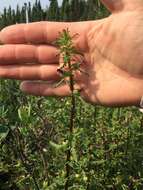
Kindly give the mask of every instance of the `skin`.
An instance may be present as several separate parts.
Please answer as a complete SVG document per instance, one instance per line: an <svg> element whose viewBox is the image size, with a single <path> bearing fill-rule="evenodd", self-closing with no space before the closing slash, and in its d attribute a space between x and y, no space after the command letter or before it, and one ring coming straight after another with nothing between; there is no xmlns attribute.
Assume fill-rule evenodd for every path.
<svg viewBox="0 0 143 190"><path fill-rule="evenodd" d="M71 35L78 34L74 40L75 47L82 53L83 57L80 58L82 62L81 69L87 72L88 75L83 72L76 73L75 82L76 80L76 86L80 91L81 95L87 102L107 106L124 106L139 105L143 92L143 0L102 0L106 7L111 11L111 15L104 19L94 21L70 23L50 22L41 22L26 24L18 24L4 28L0 33L0 41L4 44L0 48L0 78L5 78L22 80L20 88L25 93L38 96L61 96L61 97L70 95L69 87L65 84L55 88L52 84L60 80L60 76L57 70L62 61L59 55L59 49L55 47L53 42L59 37L59 31L68 28L71 34Z"/></svg>

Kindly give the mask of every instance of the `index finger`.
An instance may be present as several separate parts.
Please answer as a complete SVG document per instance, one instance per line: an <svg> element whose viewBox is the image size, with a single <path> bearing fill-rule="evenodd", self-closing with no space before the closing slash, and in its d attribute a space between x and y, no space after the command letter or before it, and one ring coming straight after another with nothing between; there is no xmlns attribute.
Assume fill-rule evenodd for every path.
<svg viewBox="0 0 143 190"><path fill-rule="evenodd" d="M51 22L44 21L40 22L36 22L27 24L20 24L9 26L3 29L0 33L0 41L5 44L21 44L28 43L37 44L41 44L45 43L48 44L52 44L59 36L59 32L62 32L63 30L68 28L70 32L71 35L79 34L80 38L84 38L82 40L82 44L78 44L78 45L83 46L85 34L88 27L88 26L87 22L72 23L62 22Z"/></svg>

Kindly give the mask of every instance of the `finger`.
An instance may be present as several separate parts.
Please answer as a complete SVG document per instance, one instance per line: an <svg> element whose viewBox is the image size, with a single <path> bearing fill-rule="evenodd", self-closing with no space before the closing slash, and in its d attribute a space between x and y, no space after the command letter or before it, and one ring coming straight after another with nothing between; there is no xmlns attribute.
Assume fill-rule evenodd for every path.
<svg viewBox="0 0 143 190"><path fill-rule="evenodd" d="M3 29L0 33L0 41L5 44L22 44L26 43L39 44L43 43L50 44L56 41L59 36L59 32L62 32L63 30L68 28L72 36L76 34L78 34L78 38L76 38L75 43L77 48L84 51L88 46L86 38L87 32L90 28L91 26L89 25L93 22L78 22L74 23L56 22L48 22L44 21L42 22L37 22L26 24L19 24L10 26Z"/></svg>
<svg viewBox="0 0 143 190"><path fill-rule="evenodd" d="M61 86L55 87L54 86L54 85L46 83L40 82L33 82L29 81L25 81L21 83L20 88L22 91L28 94L39 96L56 96L63 97L68 96L72 93L70 93L70 89L68 85L65 85L67 84Z"/></svg>
<svg viewBox="0 0 143 190"><path fill-rule="evenodd" d="M57 63L59 58L59 52L57 48L51 46L43 45L38 46L34 45L2 45L4 46L0 46L0 64L12 64L19 63L23 64L24 63L28 63L32 62L49 64L52 63Z"/></svg>
<svg viewBox="0 0 143 190"><path fill-rule="evenodd" d="M0 66L0 78L10 79L23 80L59 80L60 77L58 72L57 71L58 66L56 65L21 65L17 66L13 65L14 66L7 65L9 66Z"/></svg>
<svg viewBox="0 0 143 190"><path fill-rule="evenodd" d="M20 24L9 26L3 29L0 34L0 40L4 43L35 43L33 44L49 43L55 41L59 34L59 32L63 30L66 26L66 24L65 23L49 22L33 22L35 23L24 24Z"/></svg>

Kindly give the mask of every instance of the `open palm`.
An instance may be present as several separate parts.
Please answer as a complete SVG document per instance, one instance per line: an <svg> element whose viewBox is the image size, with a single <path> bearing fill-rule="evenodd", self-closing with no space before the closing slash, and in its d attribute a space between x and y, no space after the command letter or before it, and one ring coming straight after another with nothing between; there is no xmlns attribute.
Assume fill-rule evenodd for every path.
<svg viewBox="0 0 143 190"><path fill-rule="evenodd" d="M58 48L53 46L53 42L58 38L59 32L66 28L70 31L71 35L78 34L78 37L74 39L75 46L83 55L84 61L81 67L88 73L88 75L81 73L77 76L76 81L79 88L80 88L82 97L86 100L94 104L98 104L110 106L115 106L138 105L143 94L143 57L142 53L143 45L143 18L142 14L143 10L143 4L142 0L102 0L103 2L112 13L109 17L101 20L84 22L70 23L44 22L16 25L8 27L1 31L0 35L0 39L5 45L1 46L0 53L0 77L13 79L24 80L21 85L21 89L29 94L47 96L66 96L70 94L69 88L66 84L58 87L54 88L52 84L61 79L57 70L60 58Z"/></svg>

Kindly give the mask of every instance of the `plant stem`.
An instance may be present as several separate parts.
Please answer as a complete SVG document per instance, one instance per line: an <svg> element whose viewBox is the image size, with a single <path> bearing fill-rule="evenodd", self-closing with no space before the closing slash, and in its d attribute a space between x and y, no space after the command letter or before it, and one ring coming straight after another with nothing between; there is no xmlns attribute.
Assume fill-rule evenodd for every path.
<svg viewBox="0 0 143 190"><path fill-rule="evenodd" d="M72 169L70 165L72 153L72 144L74 129L74 125L75 119L76 113L75 115L76 108L75 97L76 99L74 92L74 75L75 71L79 70L80 68L79 69L80 64L78 62L74 62L72 58L74 57L74 55L78 54L72 40L74 38L70 36L70 33L68 29L67 30L63 30L62 34L61 32L60 35L60 36L56 43L59 47L60 48L60 52L63 58L63 62L61 66L58 70L63 76L60 82L67 81L67 77L68 79L68 83L70 90L71 97L70 115L69 127L68 142L68 146L66 152L66 162L65 166L66 172L66 180L64 190L68 190L70 185L70 181L71 169Z"/></svg>
<svg viewBox="0 0 143 190"><path fill-rule="evenodd" d="M69 61L68 64L68 68L71 73L69 79L69 83L71 94L71 105L70 116L70 120L69 133L70 137L72 137L74 128L75 112L76 106L75 102L74 87L74 80L73 73L71 67L71 61ZM71 148L71 144L70 142L68 149L66 153L67 154L66 163L66 177L65 190L68 190L69 186L69 180L71 179L69 179L71 171L71 167L70 167L69 163L71 160L71 153L72 155ZM66 55L68 56L67 52Z"/></svg>

